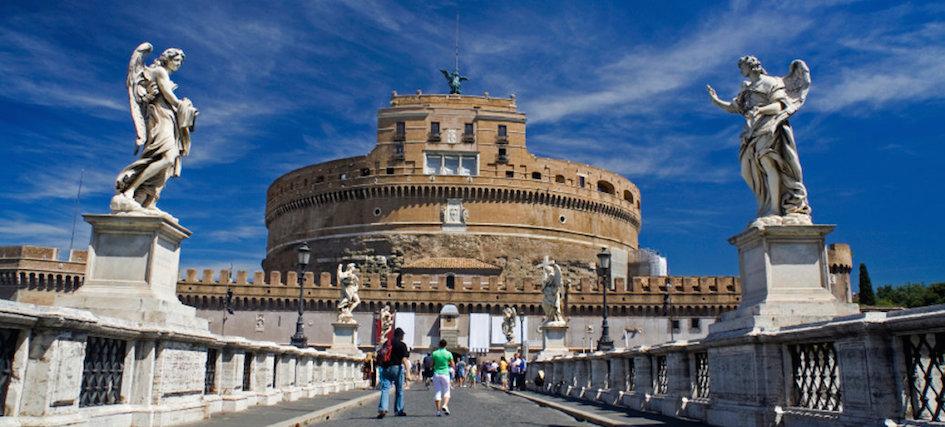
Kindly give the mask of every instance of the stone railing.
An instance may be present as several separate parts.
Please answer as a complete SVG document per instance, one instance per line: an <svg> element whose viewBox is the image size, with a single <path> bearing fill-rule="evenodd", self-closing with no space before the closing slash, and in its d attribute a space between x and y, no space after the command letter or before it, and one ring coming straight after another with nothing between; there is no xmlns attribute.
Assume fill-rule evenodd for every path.
<svg viewBox="0 0 945 427"><path fill-rule="evenodd" d="M945 310L945 305L885 313L872 313L837 318L831 321L787 327L775 332L755 332L738 336L709 337L701 341L680 342L602 353L562 356L534 363L533 367L545 371L545 381L542 392L702 421L715 425L763 426L772 425L938 425L945 420L945 392L942 373L945 367Z"/></svg>
<svg viewBox="0 0 945 427"><path fill-rule="evenodd" d="M366 386L360 372L361 360L355 357L276 344L221 336L194 329L143 326L74 309L0 301L0 426L39 425L168 425L197 421L219 412L239 411L254 405L272 405L284 400L292 400Z"/></svg>

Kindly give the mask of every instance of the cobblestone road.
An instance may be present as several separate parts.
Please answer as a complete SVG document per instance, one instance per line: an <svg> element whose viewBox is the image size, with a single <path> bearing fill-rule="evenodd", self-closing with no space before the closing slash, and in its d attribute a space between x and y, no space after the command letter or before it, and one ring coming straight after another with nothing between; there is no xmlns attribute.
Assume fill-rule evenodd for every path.
<svg viewBox="0 0 945 427"><path fill-rule="evenodd" d="M377 401L373 401L369 404L338 415L335 420L319 424L317 426L378 426L461 426L466 427L477 426L589 426L594 425L578 421L568 415L552 409L541 407L526 399L483 388L466 388L453 390L450 404L451 416L436 418L432 400L432 389L428 391L421 386L415 385L405 393L405 411L408 417L394 417L392 413L382 420L375 420Z"/></svg>

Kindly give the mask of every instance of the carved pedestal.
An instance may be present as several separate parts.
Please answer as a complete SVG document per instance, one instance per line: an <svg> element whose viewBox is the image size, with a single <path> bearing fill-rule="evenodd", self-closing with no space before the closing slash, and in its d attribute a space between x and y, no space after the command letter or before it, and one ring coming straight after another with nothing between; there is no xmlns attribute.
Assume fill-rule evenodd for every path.
<svg viewBox="0 0 945 427"><path fill-rule="evenodd" d="M191 235L190 231L176 223L160 217L127 215L100 215L88 214L83 216L92 226L92 235L86 268L85 282L75 293L57 296L57 305L85 309L97 314L136 322L208 330L208 321L195 316L195 309L179 302L176 295L176 286L181 242Z"/></svg>
<svg viewBox="0 0 945 427"><path fill-rule="evenodd" d="M358 323L333 322L332 344L329 349L329 351L346 354L359 354L362 352L357 348L358 337L357 333Z"/></svg>
<svg viewBox="0 0 945 427"><path fill-rule="evenodd" d="M542 325L543 343L543 348L537 357L540 360L545 360L557 356L569 354L569 350L565 344L565 339L568 327L567 325Z"/></svg>
<svg viewBox="0 0 945 427"><path fill-rule="evenodd" d="M519 352L520 348L521 348L520 344L512 342L507 342L503 345L504 355L507 361L511 362L512 358L515 353Z"/></svg>
<svg viewBox="0 0 945 427"><path fill-rule="evenodd" d="M755 330L774 330L787 326L830 319L839 316L855 314L859 312L857 305L838 301L828 289L828 273L824 239L833 229L834 225L793 225L789 226L769 226L760 229L753 227L728 240L738 248L743 295L738 310L722 314L720 321L710 326L708 340L739 335Z"/></svg>

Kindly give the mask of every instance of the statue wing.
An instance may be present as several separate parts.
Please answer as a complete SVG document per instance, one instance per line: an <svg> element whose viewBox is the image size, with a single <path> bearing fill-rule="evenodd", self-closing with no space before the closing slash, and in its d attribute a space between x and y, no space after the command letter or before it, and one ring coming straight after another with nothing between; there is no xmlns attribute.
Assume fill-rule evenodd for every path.
<svg viewBox="0 0 945 427"><path fill-rule="evenodd" d="M782 77L785 87L785 92L791 100L793 105L789 107L790 113L792 113L801 107L806 100L811 84L810 70L807 64L803 60L797 59L790 64L790 71L786 76Z"/></svg>
<svg viewBox="0 0 945 427"><path fill-rule="evenodd" d="M446 70L444 69L440 69L441 72L447 80L451 80L451 74Z"/></svg>
<svg viewBox="0 0 945 427"><path fill-rule="evenodd" d="M126 84L129 96L130 111L135 129L136 133L136 143L135 154L141 148L147 139L147 133L146 122L142 106L143 102L142 98L146 95L146 88L142 81L144 78L144 60L146 56L152 52L153 48L150 43L144 42L137 47L132 54L129 63Z"/></svg>
<svg viewBox="0 0 945 427"><path fill-rule="evenodd" d="M460 76L459 78L460 82L465 81L469 80L468 79L468 78L464 76Z"/></svg>
<svg viewBox="0 0 945 427"><path fill-rule="evenodd" d="M560 288L563 282L562 279L562 274L561 269L557 264L553 264L554 274L554 281L556 285L556 286Z"/></svg>

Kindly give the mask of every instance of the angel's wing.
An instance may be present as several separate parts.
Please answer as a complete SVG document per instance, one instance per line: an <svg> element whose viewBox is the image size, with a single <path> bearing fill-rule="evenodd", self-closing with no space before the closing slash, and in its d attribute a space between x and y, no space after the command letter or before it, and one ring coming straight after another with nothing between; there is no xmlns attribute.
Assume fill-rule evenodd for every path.
<svg viewBox="0 0 945 427"><path fill-rule="evenodd" d="M144 58L154 49L150 43L144 42L138 46L132 54L129 63L126 84L128 90L130 111L135 129L136 133L136 146L135 153L137 153L139 147L143 146L147 138L147 131L145 118L142 109L142 97L147 94L141 91L146 91L145 85L141 85L141 81L144 77Z"/></svg>
<svg viewBox="0 0 945 427"><path fill-rule="evenodd" d="M786 76L782 77L785 87L785 91L792 101L791 112L795 111L801 107L806 100L811 84L810 70L808 66L804 61L797 59L791 63L789 72Z"/></svg>
<svg viewBox="0 0 945 427"><path fill-rule="evenodd" d="M443 69L440 69L441 72L447 80L449 80L451 79L451 75L450 74L447 70Z"/></svg>
<svg viewBox="0 0 945 427"><path fill-rule="evenodd" d="M561 269L557 264L553 264L554 273L554 277L555 283L559 285L563 283L562 280L562 274Z"/></svg>
<svg viewBox="0 0 945 427"><path fill-rule="evenodd" d="M461 81L459 82L466 81L469 79L463 76L460 76L459 80Z"/></svg>
<svg viewBox="0 0 945 427"><path fill-rule="evenodd" d="M339 283L343 277L343 264L338 264L337 271L337 276Z"/></svg>

